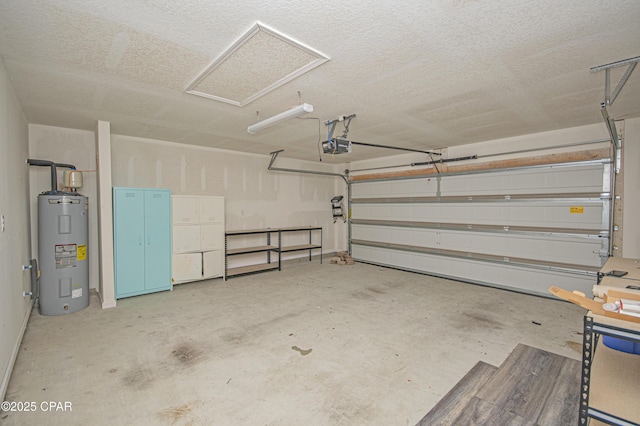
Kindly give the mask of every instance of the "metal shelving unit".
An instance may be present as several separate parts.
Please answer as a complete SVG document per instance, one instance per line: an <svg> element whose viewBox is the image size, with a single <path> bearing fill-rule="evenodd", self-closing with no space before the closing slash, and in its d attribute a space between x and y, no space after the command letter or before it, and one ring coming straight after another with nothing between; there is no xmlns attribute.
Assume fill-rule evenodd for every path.
<svg viewBox="0 0 640 426"><path fill-rule="evenodd" d="M260 272L264 272L272 270L281 270L279 251L279 246L272 245L272 233L279 233L278 229L267 228L265 229L259 229L228 231L225 232L225 265L226 277L236 276ZM255 254L258 253L264 253L266 257L265 263L260 263L232 268L228 268L228 257L242 255ZM229 249L229 238L242 236L259 235L264 234L265 245L258 245ZM278 253L278 262L272 262L271 252Z"/></svg>
<svg viewBox="0 0 640 426"><path fill-rule="evenodd" d="M638 404L638 392L640 388L640 355L627 353L607 347L599 341L601 336L609 336L633 342L640 342L640 323L637 323L599 315L589 311L584 318L583 349L579 425L588 425L591 419L614 425L640 425L640 404ZM600 271L605 272L615 269L630 271L626 278L605 277L599 284L623 288L630 284L637 286L640 282L639 260L611 258Z"/></svg>
<svg viewBox="0 0 640 426"><path fill-rule="evenodd" d="M320 263L322 263L322 227L317 226L315 227L309 226L307 227L288 227L279 229L279 252L282 253L298 251L308 250L309 262L312 258L312 252L315 248L320 250ZM304 244L287 246L282 246L282 235L288 233L297 232L301 232L303 231L308 232L308 244ZM320 244L313 243L313 232L315 231L320 233Z"/></svg>
<svg viewBox="0 0 640 426"><path fill-rule="evenodd" d="M286 253L298 251L309 251L309 261L311 261L313 250L320 249L320 261L322 264L322 227L318 226L298 226L296 227L272 228L229 231L225 231L225 276L229 277L261 272L276 270L281 270L282 258L282 253ZM233 256L254 254L263 253L267 256L264 262L230 268L229 267L228 257ZM264 235L265 244L234 248L229 248L229 239L235 237L257 235ZM282 239L283 234L295 233L293 232L308 232L308 243L293 245L282 245ZM319 244L313 241L314 233L319 233L320 239ZM277 245L273 244L272 233L277 233ZM277 263L272 259L271 252L278 253Z"/></svg>

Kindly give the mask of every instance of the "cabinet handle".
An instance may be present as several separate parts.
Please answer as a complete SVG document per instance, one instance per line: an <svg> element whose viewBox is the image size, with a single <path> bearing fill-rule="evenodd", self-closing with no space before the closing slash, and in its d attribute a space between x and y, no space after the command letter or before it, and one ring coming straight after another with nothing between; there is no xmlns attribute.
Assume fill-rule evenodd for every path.
<svg viewBox="0 0 640 426"><path fill-rule="evenodd" d="M143 245L142 236L139 236L139 246L142 246Z"/></svg>

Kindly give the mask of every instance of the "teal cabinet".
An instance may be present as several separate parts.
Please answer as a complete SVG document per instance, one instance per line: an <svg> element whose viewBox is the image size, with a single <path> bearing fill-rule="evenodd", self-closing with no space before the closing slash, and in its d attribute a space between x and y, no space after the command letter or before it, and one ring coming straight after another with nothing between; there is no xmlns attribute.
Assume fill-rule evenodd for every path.
<svg viewBox="0 0 640 426"><path fill-rule="evenodd" d="M126 188L113 188L114 228L115 299L171 289L171 195L169 190L161 189Z"/></svg>

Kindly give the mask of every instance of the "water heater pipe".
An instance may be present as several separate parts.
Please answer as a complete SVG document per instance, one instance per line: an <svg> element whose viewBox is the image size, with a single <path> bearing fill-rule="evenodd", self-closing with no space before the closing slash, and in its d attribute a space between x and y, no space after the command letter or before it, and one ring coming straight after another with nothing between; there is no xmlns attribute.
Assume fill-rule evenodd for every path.
<svg viewBox="0 0 640 426"><path fill-rule="evenodd" d="M57 192L57 174L56 167L68 168L72 170L76 170L76 167L70 164L57 163L47 160L27 159L27 165L51 167L51 192Z"/></svg>

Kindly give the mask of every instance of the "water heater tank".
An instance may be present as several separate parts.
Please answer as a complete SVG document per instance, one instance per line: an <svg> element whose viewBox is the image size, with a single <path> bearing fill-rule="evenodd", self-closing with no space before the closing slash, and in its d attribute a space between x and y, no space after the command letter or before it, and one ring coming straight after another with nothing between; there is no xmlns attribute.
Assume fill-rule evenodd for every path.
<svg viewBox="0 0 640 426"><path fill-rule="evenodd" d="M39 310L42 315L60 315L75 312L86 308L89 304L88 232L88 198L76 193L48 192L38 195L38 236L40 269Z"/></svg>

